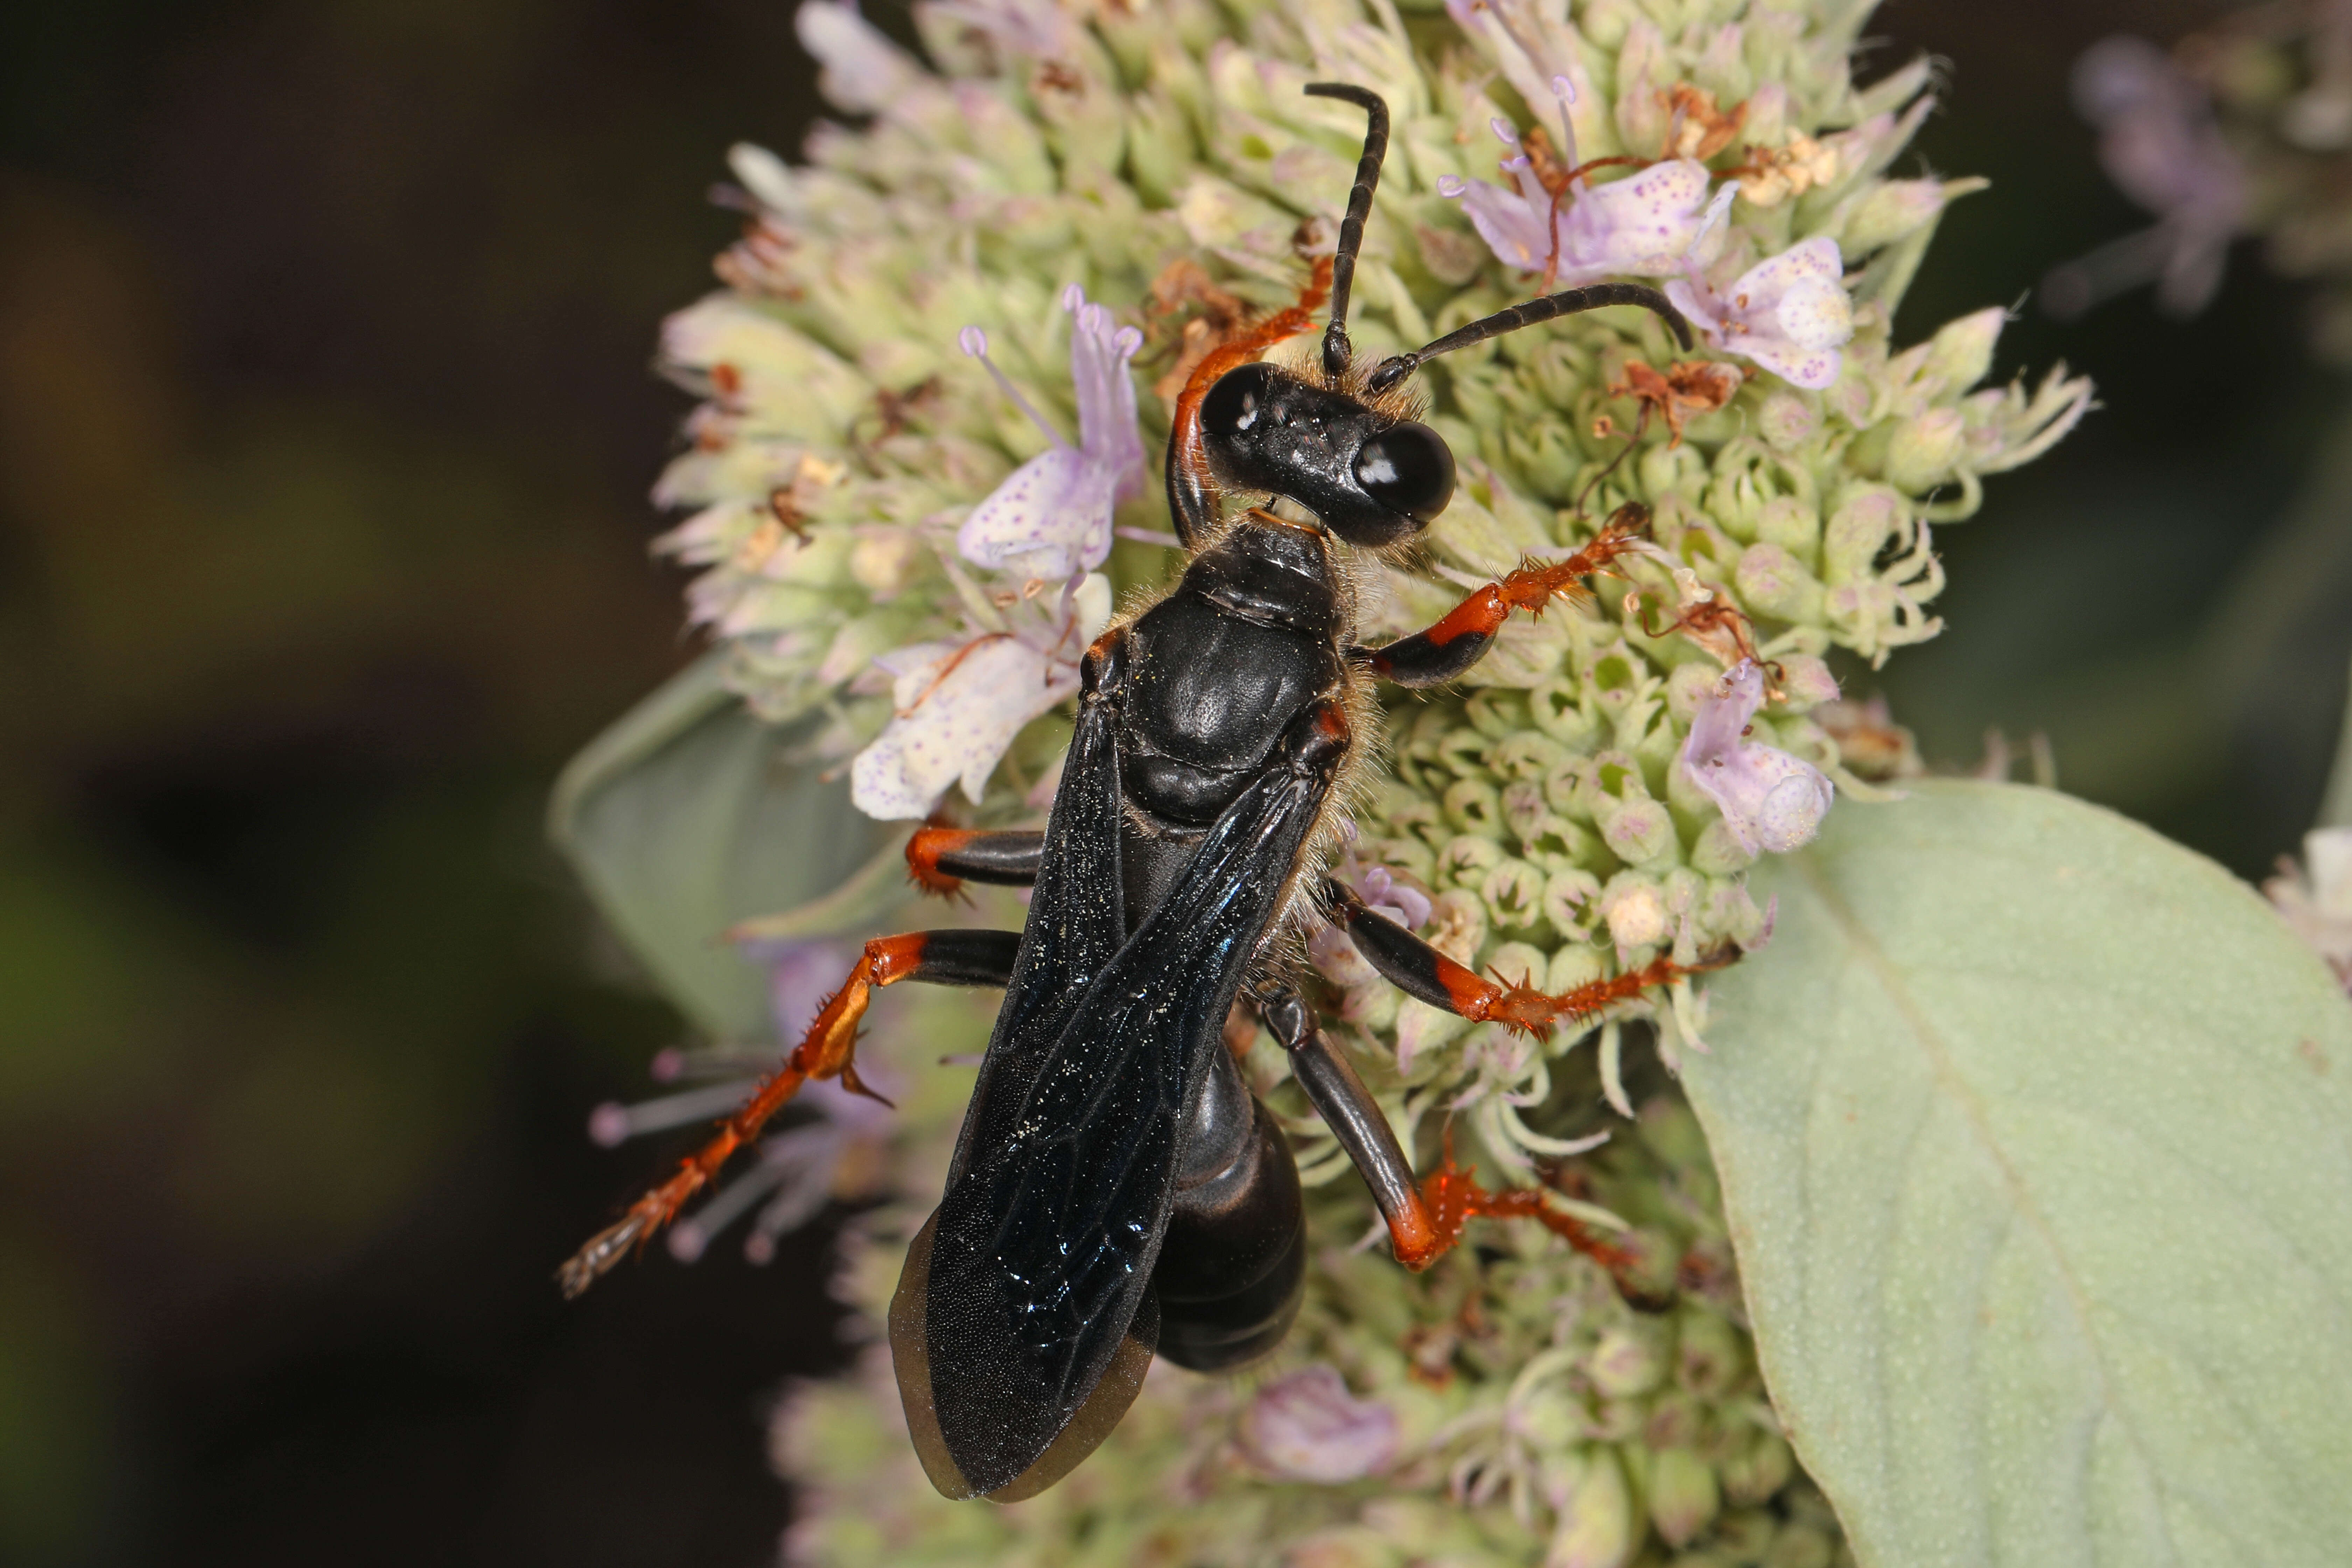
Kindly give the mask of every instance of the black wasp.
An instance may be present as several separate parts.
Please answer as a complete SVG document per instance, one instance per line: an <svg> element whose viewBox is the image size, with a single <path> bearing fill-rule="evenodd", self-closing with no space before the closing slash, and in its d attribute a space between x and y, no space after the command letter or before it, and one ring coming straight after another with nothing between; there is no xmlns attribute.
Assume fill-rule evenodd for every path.
<svg viewBox="0 0 2352 1568"><path fill-rule="evenodd" d="M1373 549L1413 541L1450 501L1455 465L1442 437L1416 418L1403 384L1424 360L1572 312L1622 304L1656 311L1687 350L1689 328L1656 289L1609 283L1534 299L1361 372L1345 330L1352 273L1389 136L1385 102L1364 88L1327 82L1305 90L1362 107L1370 126L1333 258L1300 300L1208 354L1177 402L1166 468L1167 499L1191 561L1171 592L1108 629L1087 653L1076 731L1045 831L921 830L907 850L917 880L942 891L962 879L1034 887L1024 931L947 930L875 939L785 1063L696 1156L567 1264L561 1279L574 1294L674 1215L807 1079L838 1076L854 1089L853 1037L873 988L903 981L1005 988L1005 998L972 1093L942 1201L912 1244L889 1318L898 1378L922 1464L943 1494L1015 1500L1051 1486L1096 1447L1126 1411L1155 1352L1197 1371L1232 1368L1276 1346L1297 1313L1307 1259L1301 1193L1290 1149L1220 1042L1229 1011L1244 992L1374 1194L1402 1262L1422 1268L1454 1242L1466 1213L1459 1183L1421 1184L1383 1115L1287 976L1298 931L1317 910L1343 923L1368 961L1409 994L1471 1018L1540 1030L1690 971L1666 961L1560 996L1487 982L1381 916L1322 872L1376 708L1374 680L1424 687L1458 678L1483 656L1513 609L1538 611L1623 550L1632 531L1613 526L1572 558L1511 573L1423 632L1376 649L1357 644L1345 544ZM1328 286L1329 314L1318 368L1293 371L1257 356L1310 326ZM1289 499L1316 520L1300 523L1255 507L1225 521L1218 500L1228 489Z"/></svg>

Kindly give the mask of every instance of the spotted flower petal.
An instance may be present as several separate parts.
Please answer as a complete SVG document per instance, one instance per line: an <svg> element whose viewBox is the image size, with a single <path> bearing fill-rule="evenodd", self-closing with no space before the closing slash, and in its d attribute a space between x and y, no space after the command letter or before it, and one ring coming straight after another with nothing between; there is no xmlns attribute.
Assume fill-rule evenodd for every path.
<svg viewBox="0 0 2352 1568"><path fill-rule="evenodd" d="M1710 181L1706 166L1688 159L1659 163L1633 176L1579 193L1561 217L1563 258L1582 276L1613 273L1660 276L1678 270L1687 251L1699 242Z"/></svg>
<svg viewBox="0 0 2352 1568"><path fill-rule="evenodd" d="M1108 580L1096 574L1062 600L1058 616L1041 626L1018 632L994 632L960 642L932 642L901 648L875 659L893 678L894 716L880 736L858 753L851 768L853 802L865 815L887 821L926 817L951 784L961 782L968 797L977 804L994 768L1022 728L1076 690L1083 651L1109 620L1110 595Z"/></svg>
<svg viewBox="0 0 2352 1568"><path fill-rule="evenodd" d="M1661 162L1629 178L1597 186L1578 181L1558 207L1555 258L1555 207L1507 121L1496 120L1492 128L1513 153L1501 166L1515 179L1515 189L1448 176L1439 180L1439 194L1460 200L1475 228L1504 264L1523 270L1540 270L1556 260L1555 280L1569 287L1616 274L1663 276L1682 267L1691 251L1706 244L1709 174L1702 163L1682 159Z"/></svg>
<svg viewBox="0 0 2352 1568"><path fill-rule="evenodd" d="M1717 290L1692 265L1685 277L1666 284L1667 296L1719 349L1748 358L1795 385L1820 390L1836 382L1843 363L1840 349L1853 335L1853 307L1843 283L1843 259L1836 240L1817 236L1751 268L1727 288Z"/></svg>
<svg viewBox="0 0 2352 1568"><path fill-rule="evenodd" d="M1764 700L1764 676L1755 660L1742 660L1699 703L1679 760L1691 782L1718 806L1732 834L1747 852L1788 852L1813 838L1834 797L1831 782L1814 766L1775 748L1745 741L1744 733Z"/></svg>
<svg viewBox="0 0 2352 1568"><path fill-rule="evenodd" d="M1082 437L1075 448L1047 426L1054 447L1025 463L972 510L958 532L958 552L974 563L1049 580L1069 578L1098 567L1109 553L1114 507L1142 491L1145 464L1133 383L1127 366L1142 341L1135 328L1119 328L1102 306L1087 302L1082 291L1072 285L1063 301L1072 316L1071 372ZM973 330L966 333L966 349L985 360L986 337Z"/></svg>
<svg viewBox="0 0 2352 1568"><path fill-rule="evenodd" d="M1077 448L1060 446L1026 461L971 512L958 532L958 552L974 563L1053 581L1099 565L1108 554L1116 478Z"/></svg>

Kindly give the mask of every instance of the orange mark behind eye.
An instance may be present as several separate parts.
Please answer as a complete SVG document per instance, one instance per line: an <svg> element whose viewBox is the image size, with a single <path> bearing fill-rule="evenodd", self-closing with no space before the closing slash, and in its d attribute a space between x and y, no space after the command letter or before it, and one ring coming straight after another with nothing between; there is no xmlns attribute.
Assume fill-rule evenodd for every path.
<svg viewBox="0 0 2352 1568"><path fill-rule="evenodd" d="M1171 425L1171 445L1189 465L1200 461L1199 417L1201 405L1210 389L1225 373L1260 358L1265 351L1317 325L1317 313L1328 299L1334 259L1328 256L1317 258L1297 303L1244 328L1202 358L1177 400Z"/></svg>

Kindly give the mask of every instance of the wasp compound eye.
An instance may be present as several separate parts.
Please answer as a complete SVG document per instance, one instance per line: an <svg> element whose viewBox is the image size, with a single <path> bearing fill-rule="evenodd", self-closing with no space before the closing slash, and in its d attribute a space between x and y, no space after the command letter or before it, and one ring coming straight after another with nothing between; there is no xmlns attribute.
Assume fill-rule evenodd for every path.
<svg viewBox="0 0 2352 1568"><path fill-rule="evenodd" d="M1455 486L1455 465L1448 446L1434 430L1421 423L1408 422L1392 426L1365 442L1358 450L1353 465L1354 478L1367 494L1385 507L1427 524L1448 505Z"/></svg>
<svg viewBox="0 0 2352 1568"><path fill-rule="evenodd" d="M1201 420L1205 435L1239 437L1255 430L1266 416L1278 377L1274 368L1260 362L1239 366L1218 379L1202 404Z"/></svg>

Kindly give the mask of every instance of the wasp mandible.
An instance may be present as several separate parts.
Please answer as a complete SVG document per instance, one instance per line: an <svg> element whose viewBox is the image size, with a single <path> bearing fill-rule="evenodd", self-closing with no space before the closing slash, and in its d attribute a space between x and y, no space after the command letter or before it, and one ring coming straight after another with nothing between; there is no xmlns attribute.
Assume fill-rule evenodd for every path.
<svg viewBox="0 0 2352 1568"><path fill-rule="evenodd" d="M1608 283L1543 296L1362 370L1345 330L1354 269L1389 138L1385 101L1356 85L1318 82L1305 91L1361 107L1370 124L1333 258L1294 306L1244 330L1203 357L1177 400L1166 463L1167 500L1190 562L1165 596L1117 620L1087 652L1075 733L1045 831L919 830L906 851L917 881L941 892L966 879L1034 889L1023 931L944 930L875 939L791 1055L702 1150L564 1266L562 1282L574 1294L673 1216L807 1079L837 1077L856 1089L853 1041L873 989L908 980L1005 989L940 1204L911 1246L889 1317L897 1375L921 1463L943 1494L1013 1501L1050 1487L1102 1441L1129 1406L1155 1352L1201 1372L1237 1367L1280 1342L1299 1307L1306 1261L1305 1215L1292 1152L1222 1044L1223 1025L1244 993L1287 1054L1295 1077L1370 1184L1402 1264L1422 1268L1454 1243L1467 1211L1451 1169L1422 1184L1379 1107L1289 978L1298 932L1318 913L1339 923L1380 973L1413 996L1466 1017L1538 1032L1699 969L1667 960L1559 995L1486 980L1383 917L1324 872L1377 715L1376 681L1422 688L1457 679L1485 656L1513 610L1539 612L1632 545L1633 530L1615 524L1566 560L1528 564L1475 592L1428 629L1377 648L1358 643L1348 552L1411 542L1450 502L1455 463L1406 385L1426 360L1570 313L1620 304L1654 310L1688 350L1689 327L1655 289ZM1328 293L1318 362L1293 370L1260 356L1308 329ZM1255 506L1226 521L1220 499L1232 490L1292 501L1308 521Z"/></svg>

